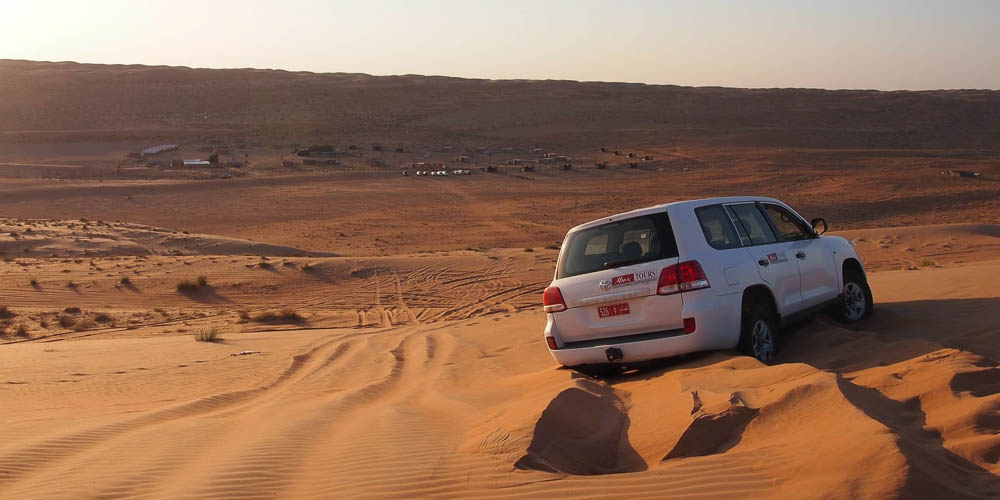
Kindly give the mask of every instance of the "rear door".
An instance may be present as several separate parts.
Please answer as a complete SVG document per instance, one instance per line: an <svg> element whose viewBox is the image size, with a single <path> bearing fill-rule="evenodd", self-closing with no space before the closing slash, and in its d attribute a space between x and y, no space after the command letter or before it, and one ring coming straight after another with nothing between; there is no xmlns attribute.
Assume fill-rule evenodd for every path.
<svg viewBox="0 0 1000 500"><path fill-rule="evenodd" d="M553 285L559 287L568 309L555 315L563 342L572 342L683 328L681 294L662 296L655 294L661 269L678 262L676 244L666 211L606 223L572 233L567 239L557 267L557 278Z"/></svg>
<svg viewBox="0 0 1000 500"><path fill-rule="evenodd" d="M814 234L810 227L798 216L786 208L775 204L761 203L778 234L779 238L788 243L789 255L794 257L799 269L803 307L810 307L835 298L839 295L837 270L832 252Z"/></svg>
<svg viewBox="0 0 1000 500"><path fill-rule="evenodd" d="M731 217L745 248L752 258L762 279L769 284L775 295L780 315L786 315L802 309L802 292L798 266L791 255L790 244L779 240L772 229L766 217L756 202L725 205Z"/></svg>

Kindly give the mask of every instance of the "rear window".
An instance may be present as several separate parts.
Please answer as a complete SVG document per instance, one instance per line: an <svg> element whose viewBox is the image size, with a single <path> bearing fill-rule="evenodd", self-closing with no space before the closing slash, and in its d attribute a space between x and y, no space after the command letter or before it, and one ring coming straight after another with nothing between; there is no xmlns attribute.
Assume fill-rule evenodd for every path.
<svg viewBox="0 0 1000 500"><path fill-rule="evenodd" d="M607 223L571 234L566 243L557 268L557 278L579 275L622 266L679 256L667 213L664 212Z"/></svg>

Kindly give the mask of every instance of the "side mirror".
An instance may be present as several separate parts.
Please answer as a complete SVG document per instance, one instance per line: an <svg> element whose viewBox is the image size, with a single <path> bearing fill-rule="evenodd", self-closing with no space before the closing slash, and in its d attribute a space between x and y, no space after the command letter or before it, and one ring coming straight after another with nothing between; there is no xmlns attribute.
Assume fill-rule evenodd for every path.
<svg viewBox="0 0 1000 500"><path fill-rule="evenodd" d="M816 235L824 234L827 230L827 225L825 219L821 218L815 218L811 220L811 225ZM822 226L822 229L819 227Z"/></svg>

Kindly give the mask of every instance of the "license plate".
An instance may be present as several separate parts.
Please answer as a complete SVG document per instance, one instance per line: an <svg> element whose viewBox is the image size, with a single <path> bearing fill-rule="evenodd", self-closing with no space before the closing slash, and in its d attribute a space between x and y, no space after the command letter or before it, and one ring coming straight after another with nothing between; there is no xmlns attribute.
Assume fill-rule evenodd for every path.
<svg viewBox="0 0 1000 500"><path fill-rule="evenodd" d="M628 303L623 303L619 304L616 304L598 307L598 314L600 318L602 318L620 315L629 314L630 310Z"/></svg>

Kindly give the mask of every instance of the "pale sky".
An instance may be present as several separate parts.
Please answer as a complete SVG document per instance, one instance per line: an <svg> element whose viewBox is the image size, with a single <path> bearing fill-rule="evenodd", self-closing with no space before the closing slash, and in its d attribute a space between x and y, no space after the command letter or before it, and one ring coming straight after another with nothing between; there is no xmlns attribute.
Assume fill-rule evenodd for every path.
<svg viewBox="0 0 1000 500"><path fill-rule="evenodd" d="M704 86L905 89L973 88L1000 89L1000 0L843 0L702 1L496 0L237 1L139 0L0 0L0 58L221 68L249 67L328 72L441 75L478 78L572 79Z"/></svg>

